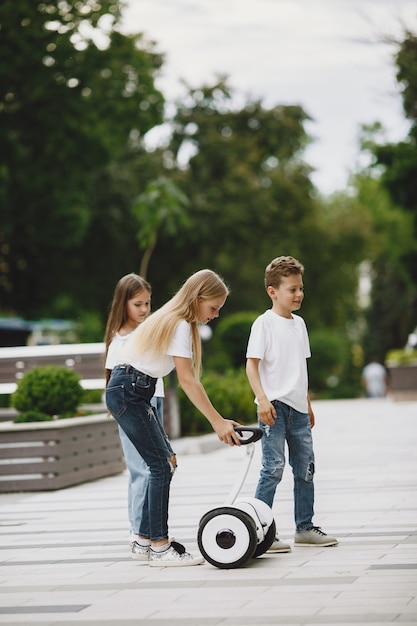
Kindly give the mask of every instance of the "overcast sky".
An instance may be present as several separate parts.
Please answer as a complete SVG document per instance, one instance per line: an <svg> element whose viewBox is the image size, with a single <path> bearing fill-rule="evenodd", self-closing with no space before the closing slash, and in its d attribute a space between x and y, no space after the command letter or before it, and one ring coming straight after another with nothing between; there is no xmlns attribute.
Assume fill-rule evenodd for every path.
<svg viewBox="0 0 417 626"><path fill-rule="evenodd" d="M380 42L383 35L401 36L403 24L417 32L417 0L128 0L124 16L124 30L144 34L157 43L157 50L166 55L162 75L157 84L169 101L185 93L181 78L194 88L212 82L219 73L227 74L232 88L244 98L258 98L268 107L283 104L300 104L313 119L306 129L315 139L304 158L317 170L312 180L324 194L346 186L348 172L354 167L358 157L358 137L361 124L380 120L387 130L388 139L397 141L406 135L408 126L404 119L392 58L393 48Z"/></svg>

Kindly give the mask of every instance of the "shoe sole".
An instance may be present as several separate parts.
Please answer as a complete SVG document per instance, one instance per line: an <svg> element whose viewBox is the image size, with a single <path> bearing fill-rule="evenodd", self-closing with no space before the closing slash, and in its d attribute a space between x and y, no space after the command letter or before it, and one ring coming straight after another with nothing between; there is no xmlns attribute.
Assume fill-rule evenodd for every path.
<svg viewBox="0 0 417 626"><path fill-rule="evenodd" d="M283 549L271 549L267 550L267 553L272 553L270 554L279 553L287 553L291 552L291 548L287 548Z"/></svg>
<svg viewBox="0 0 417 626"><path fill-rule="evenodd" d="M174 561L167 561L165 562L148 560L150 561L148 563L150 567L179 567L194 566L202 564L206 561L202 558L200 559L195 559L191 561L187 560L188 561L180 561L182 560Z"/></svg>
<svg viewBox="0 0 417 626"><path fill-rule="evenodd" d="M131 557L133 560L142 561L148 561L148 555L142 555L132 554Z"/></svg>
<svg viewBox="0 0 417 626"><path fill-rule="evenodd" d="M338 545L338 542L334 542L314 543L300 543L296 542L295 541L294 546L303 547L330 547Z"/></svg>

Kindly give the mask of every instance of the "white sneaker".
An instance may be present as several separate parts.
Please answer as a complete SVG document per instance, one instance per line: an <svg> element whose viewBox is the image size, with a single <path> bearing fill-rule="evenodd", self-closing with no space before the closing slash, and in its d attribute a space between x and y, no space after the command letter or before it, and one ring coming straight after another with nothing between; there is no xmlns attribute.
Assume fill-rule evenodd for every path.
<svg viewBox="0 0 417 626"><path fill-rule="evenodd" d="M130 537L130 543L131 557L133 560L144 561L148 561L149 557L150 545L145 546L140 543L140 539L139 535L135 535L131 534ZM175 538L170 538L169 542L175 541Z"/></svg>
<svg viewBox="0 0 417 626"><path fill-rule="evenodd" d="M168 548L161 552L156 552L151 548L149 552L149 558L148 563L150 567L177 567L198 565L204 563L204 558L201 556L196 556L186 552L185 547L181 544L175 541L170 543Z"/></svg>
<svg viewBox="0 0 417 626"><path fill-rule="evenodd" d="M291 552L291 546L288 544L280 540L278 536L276 536L271 546L267 551L269 553L282 553Z"/></svg>
<svg viewBox="0 0 417 626"><path fill-rule="evenodd" d="M144 546L135 541L135 542L131 543L131 555L132 559L142 561L148 561L149 558L150 546Z"/></svg>

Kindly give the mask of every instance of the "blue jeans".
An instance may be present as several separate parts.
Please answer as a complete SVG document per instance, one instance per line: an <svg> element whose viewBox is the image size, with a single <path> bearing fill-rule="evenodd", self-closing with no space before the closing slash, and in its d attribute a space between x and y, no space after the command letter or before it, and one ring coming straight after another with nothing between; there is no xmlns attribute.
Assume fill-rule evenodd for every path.
<svg viewBox="0 0 417 626"><path fill-rule="evenodd" d="M171 461L173 452L167 437L152 408L151 401L154 394L156 380L128 365L120 365L113 369L106 390L106 403L109 410L132 443L149 468L149 478L139 531L140 536L149 538L153 541L168 539L168 510L170 485L174 469Z"/></svg>
<svg viewBox="0 0 417 626"><path fill-rule="evenodd" d="M255 497L263 501L272 508L276 489L282 478L285 464L285 441L288 445L289 455L289 462L292 468L294 481L294 517L297 531L302 532L313 527L312 519L314 514L314 479L315 464L309 415L297 411L293 408L279 401L272 401L277 414L274 425L270 426L259 422L264 434L262 438L262 467Z"/></svg>
<svg viewBox="0 0 417 626"><path fill-rule="evenodd" d="M149 479L149 470L148 466L138 452L134 445L119 425L118 428L126 465L129 474L128 487L128 516L130 527L130 533L137 535L139 532ZM151 400L151 404L161 425L163 425L163 398L153 396Z"/></svg>

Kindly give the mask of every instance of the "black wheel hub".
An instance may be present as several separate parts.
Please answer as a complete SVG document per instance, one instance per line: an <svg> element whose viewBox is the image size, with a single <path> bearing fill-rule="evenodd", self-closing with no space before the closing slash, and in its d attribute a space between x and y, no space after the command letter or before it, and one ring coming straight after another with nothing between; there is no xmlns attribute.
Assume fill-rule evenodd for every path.
<svg viewBox="0 0 417 626"><path fill-rule="evenodd" d="M219 547L223 549L229 549L234 546L236 542L236 538L235 534L232 530L228 529L221 529L216 535L216 542Z"/></svg>

